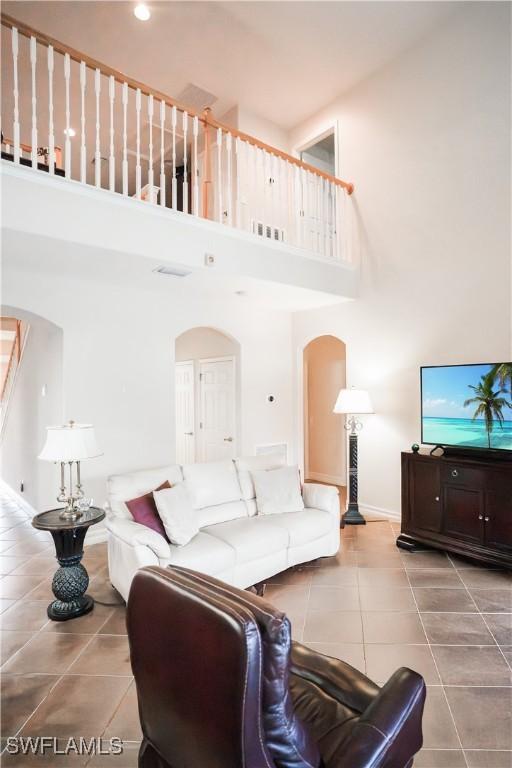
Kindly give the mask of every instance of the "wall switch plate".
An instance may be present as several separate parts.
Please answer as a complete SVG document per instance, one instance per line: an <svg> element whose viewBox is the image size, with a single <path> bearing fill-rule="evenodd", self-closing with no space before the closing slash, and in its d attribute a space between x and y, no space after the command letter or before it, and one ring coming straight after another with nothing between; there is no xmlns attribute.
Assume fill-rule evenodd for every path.
<svg viewBox="0 0 512 768"><path fill-rule="evenodd" d="M214 255L209 253L205 253L205 266L213 266L215 263L215 257Z"/></svg>

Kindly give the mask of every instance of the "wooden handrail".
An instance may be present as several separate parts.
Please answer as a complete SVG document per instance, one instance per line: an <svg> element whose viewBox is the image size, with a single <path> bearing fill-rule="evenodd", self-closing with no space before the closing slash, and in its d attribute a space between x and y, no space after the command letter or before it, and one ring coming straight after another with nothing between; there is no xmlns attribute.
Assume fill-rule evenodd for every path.
<svg viewBox="0 0 512 768"><path fill-rule="evenodd" d="M232 136L246 142L301 168L316 175L326 179L332 183L345 189L350 196L354 192L354 186L352 183L341 180L311 165L304 162L285 152L263 142L249 134L245 133L220 122L213 117L209 109L203 112L203 120L212 127L231 133Z"/></svg>
<svg viewBox="0 0 512 768"><path fill-rule="evenodd" d="M138 81L111 67L71 47L48 35L37 30L7 14L1 12L1 23L8 28L16 27L19 33L29 38L34 37L41 43L50 46L63 55L68 54L72 60L79 63L83 61L91 69L99 69L105 76L111 76L121 84L127 83L130 87L167 104L168 105L199 119L206 126L220 129L250 144L328 181L339 187L344 188L350 196L353 192L355 187L352 183L344 181L296 158L285 152L263 142L251 135L222 123L214 118L209 109L200 113L181 104L171 97Z"/></svg>

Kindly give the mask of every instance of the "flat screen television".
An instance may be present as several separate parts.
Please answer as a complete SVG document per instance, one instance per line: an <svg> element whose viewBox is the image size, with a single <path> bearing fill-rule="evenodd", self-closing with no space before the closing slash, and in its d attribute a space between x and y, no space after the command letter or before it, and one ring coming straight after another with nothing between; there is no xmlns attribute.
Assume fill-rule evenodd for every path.
<svg viewBox="0 0 512 768"><path fill-rule="evenodd" d="M466 449L501 451L512 451L512 362L438 366L426 366L421 368L421 403L422 443L427 444Z"/></svg>

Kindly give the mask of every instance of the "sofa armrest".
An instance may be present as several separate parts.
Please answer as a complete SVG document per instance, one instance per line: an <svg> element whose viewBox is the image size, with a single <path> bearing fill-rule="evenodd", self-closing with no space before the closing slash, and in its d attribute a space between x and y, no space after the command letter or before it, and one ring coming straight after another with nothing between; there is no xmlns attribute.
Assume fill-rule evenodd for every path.
<svg viewBox="0 0 512 768"><path fill-rule="evenodd" d="M291 672L297 676L312 682L333 698L351 709L361 713L365 711L379 693L381 689L362 673L344 662L316 652L298 642L294 641L292 645L291 658Z"/></svg>
<svg viewBox="0 0 512 768"><path fill-rule="evenodd" d="M147 546L160 559L169 559L171 555L169 544L160 534L145 526L134 521L121 518L113 518L111 517L106 519L106 524L109 531L115 536L130 546Z"/></svg>
<svg viewBox="0 0 512 768"><path fill-rule="evenodd" d="M422 720L426 691L424 680L420 675L407 668L401 668L396 671L355 724L349 739L340 745L339 751L332 763L339 768L352 768L359 765L371 766L371 768L405 768L410 765L413 757L421 748L423 743L422 730Z"/></svg>
<svg viewBox="0 0 512 768"><path fill-rule="evenodd" d="M339 519L340 515L339 490L334 486L306 482L303 487L303 499L306 507L320 509L328 512L334 515Z"/></svg>

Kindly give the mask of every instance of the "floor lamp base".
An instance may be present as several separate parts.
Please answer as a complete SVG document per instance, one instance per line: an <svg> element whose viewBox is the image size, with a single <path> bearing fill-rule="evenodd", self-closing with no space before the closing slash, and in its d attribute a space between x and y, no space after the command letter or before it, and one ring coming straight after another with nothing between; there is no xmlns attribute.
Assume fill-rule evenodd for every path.
<svg viewBox="0 0 512 768"><path fill-rule="evenodd" d="M360 512L357 504L355 505L349 504L348 508L342 517L342 520L345 525L366 525L366 520Z"/></svg>

